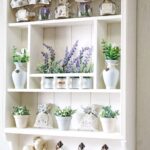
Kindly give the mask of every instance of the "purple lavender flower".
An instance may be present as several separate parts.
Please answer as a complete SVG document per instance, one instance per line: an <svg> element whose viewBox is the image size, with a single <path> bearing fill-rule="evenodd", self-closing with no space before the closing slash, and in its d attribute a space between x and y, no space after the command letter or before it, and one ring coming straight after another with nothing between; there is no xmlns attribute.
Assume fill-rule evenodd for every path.
<svg viewBox="0 0 150 150"><path fill-rule="evenodd" d="M49 57L47 53L41 52L42 55L44 59L44 63L46 66L49 62Z"/></svg>
<svg viewBox="0 0 150 150"><path fill-rule="evenodd" d="M82 60L83 65L85 65L85 67L88 63L91 57L92 53L92 48L87 47L87 48L85 49L89 51L87 52Z"/></svg>
<svg viewBox="0 0 150 150"><path fill-rule="evenodd" d="M49 46L44 43L43 42L43 46L45 46L49 51L50 57L49 57L51 61L51 62L55 60L55 54L56 56L55 51L51 46Z"/></svg>
<svg viewBox="0 0 150 150"><path fill-rule="evenodd" d="M71 59L76 50L78 45L78 41L77 40L70 51L69 53L67 49L66 52L63 62L62 66L64 67L62 68L65 68Z"/></svg>

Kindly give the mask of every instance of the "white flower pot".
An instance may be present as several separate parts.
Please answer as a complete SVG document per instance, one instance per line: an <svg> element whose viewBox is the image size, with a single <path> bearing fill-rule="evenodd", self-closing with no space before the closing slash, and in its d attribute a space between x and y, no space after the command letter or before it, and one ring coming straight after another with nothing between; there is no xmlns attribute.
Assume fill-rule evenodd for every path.
<svg viewBox="0 0 150 150"><path fill-rule="evenodd" d="M102 126L104 132L108 133L112 132L116 132L115 131L117 124L117 119L115 118L100 118Z"/></svg>
<svg viewBox="0 0 150 150"><path fill-rule="evenodd" d="M72 117L62 117L56 116L57 124L58 124L58 128L61 130L69 130L71 122Z"/></svg>
<svg viewBox="0 0 150 150"><path fill-rule="evenodd" d="M21 63L15 63L16 67L14 71L12 73L12 77L14 85L16 89L21 89L25 88L25 86L27 78L27 74L22 68L23 64Z"/></svg>
<svg viewBox="0 0 150 150"><path fill-rule="evenodd" d="M28 124L29 115L14 115L14 117L17 129L18 128L26 128Z"/></svg>
<svg viewBox="0 0 150 150"><path fill-rule="evenodd" d="M45 77L41 79L41 88L44 89L53 89L54 87L54 78L52 77Z"/></svg>
<svg viewBox="0 0 150 150"><path fill-rule="evenodd" d="M93 79L90 77L83 77L82 80L82 89L92 89L93 87Z"/></svg>
<svg viewBox="0 0 150 150"><path fill-rule="evenodd" d="M70 82L70 88L73 89L79 89L80 87L80 78L78 77L71 77Z"/></svg>
<svg viewBox="0 0 150 150"><path fill-rule="evenodd" d="M117 68L116 69L117 61L115 60L106 60L107 66L108 67L104 70L103 71L103 77L106 88L107 89L116 89L117 83L118 85L119 77L119 72Z"/></svg>

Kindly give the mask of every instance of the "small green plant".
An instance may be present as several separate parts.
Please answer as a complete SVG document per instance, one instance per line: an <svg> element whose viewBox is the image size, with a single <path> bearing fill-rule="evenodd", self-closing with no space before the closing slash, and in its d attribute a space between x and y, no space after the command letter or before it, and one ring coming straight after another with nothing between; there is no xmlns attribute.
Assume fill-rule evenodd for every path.
<svg viewBox="0 0 150 150"><path fill-rule="evenodd" d="M106 60L119 60L120 56L120 50L119 46L114 45L111 43L104 40L101 42L104 55Z"/></svg>
<svg viewBox="0 0 150 150"><path fill-rule="evenodd" d="M118 110L114 111L112 110L111 106L106 106L101 108L103 109L100 111L100 117L105 118L115 118L119 115L119 111Z"/></svg>
<svg viewBox="0 0 150 150"><path fill-rule="evenodd" d="M15 115L30 115L29 110L25 107L27 106L15 106L14 105L12 114Z"/></svg>
<svg viewBox="0 0 150 150"><path fill-rule="evenodd" d="M73 114L77 111L70 108L71 107L66 107L63 109L62 109L59 107L58 106L55 110L54 115L55 113L55 116L65 117L69 117L73 115Z"/></svg>
<svg viewBox="0 0 150 150"><path fill-rule="evenodd" d="M16 63L16 62L25 63L29 61L29 56L27 54L27 50L24 48L22 48L19 52L16 47L13 47L13 62Z"/></svg>

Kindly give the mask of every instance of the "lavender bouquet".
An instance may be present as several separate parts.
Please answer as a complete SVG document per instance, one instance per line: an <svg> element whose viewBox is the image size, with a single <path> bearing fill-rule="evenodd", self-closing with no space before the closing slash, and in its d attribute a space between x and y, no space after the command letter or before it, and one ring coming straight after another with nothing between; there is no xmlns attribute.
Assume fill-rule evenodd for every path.
<svg viewBox="0 0 150 150"><path fill-rule="evenodd" d="M43 63L41 64L37 67L37 71L41 73L62 73L63 71L63 69L60 63L62 62L60 61L56 61L55 58L55 51L52 47L45 44L42 45L47 48L48 52L41 52L43 59Z"/></svg>
<svg viewBox="0 0 150 150"><path fill-rule="evenodd" d="M92 48L88 47L85 47L80 50L78 55L75 57L74 55L77 49L78 45L78 41L75 42L77 43L75 43L69 53L67 49L65 55L65 56L63 60L63 69L65 73L89 73L93 72L93 63L90 62L92 54Z"/></svg>
<svg viewBox="0 0 150 150"><path fill-rule="evenodd" d="M43 59L43 64L42 64L37 67L37 71L41 73L89 73L93 72L93 63L89 62L91 61L92 52L92 48L88 47L85 47L80 50L78 55L77 56L78 42L77 40L69 52L67 47L65 53L65 55L63 59L58 61L55 60L55 51L52 47L45 44L43 44L45 48L46 47L48 51L49 52L41 52Z"/></svg>

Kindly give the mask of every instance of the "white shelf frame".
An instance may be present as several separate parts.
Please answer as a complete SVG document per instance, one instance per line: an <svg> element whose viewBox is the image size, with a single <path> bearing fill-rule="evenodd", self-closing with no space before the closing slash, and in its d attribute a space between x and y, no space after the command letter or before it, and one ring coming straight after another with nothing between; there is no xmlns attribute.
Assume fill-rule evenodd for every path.
<svg viewBox="0 0 150 150"><path fill-rule="evenodd" d="M62 19L58 20L54 20L40 21L29 22L15 23L9 23L8 26L10 27L25 28L29 28L27 27L31 25L35 26L50 27L64 26L77 25L88 24L92 24L92 22L97 21L103 21L107 23L121 22L121 20L122 16L120 15L115 15L113 16L102 16L92 17L78 18Z"/></svg>
<svg viewBox="0 0 150 150"><path fill-rule="evenodd" d="M5 128L5 133L10 134L15 134L32 135L41 135L46 136L44 135L58 137L63 137L80 138L96 139L111 140L124 140L122 136L120 135L122 134L116 133L107 133L95 131L96 132L88 131L78 131L72 130L66 131L62 131L58 129L44 129L28 128L23 129L13 128Z"/></svg>
<svg viewBox="0 0 150 150"><path fill-rule="evenodd" d="M13 93L17 92L15 93L22 92L28 92L33 93L31 92L35 93L33 92L38 93L38 92L40 93L44 92L49 93L96 93L111 94L120 94L121 92L121 90L119 89L109 89L111 90L103 89L79 89L81 90L77 89L9 89L6 91L11 92L15 92Z"/></svg>

